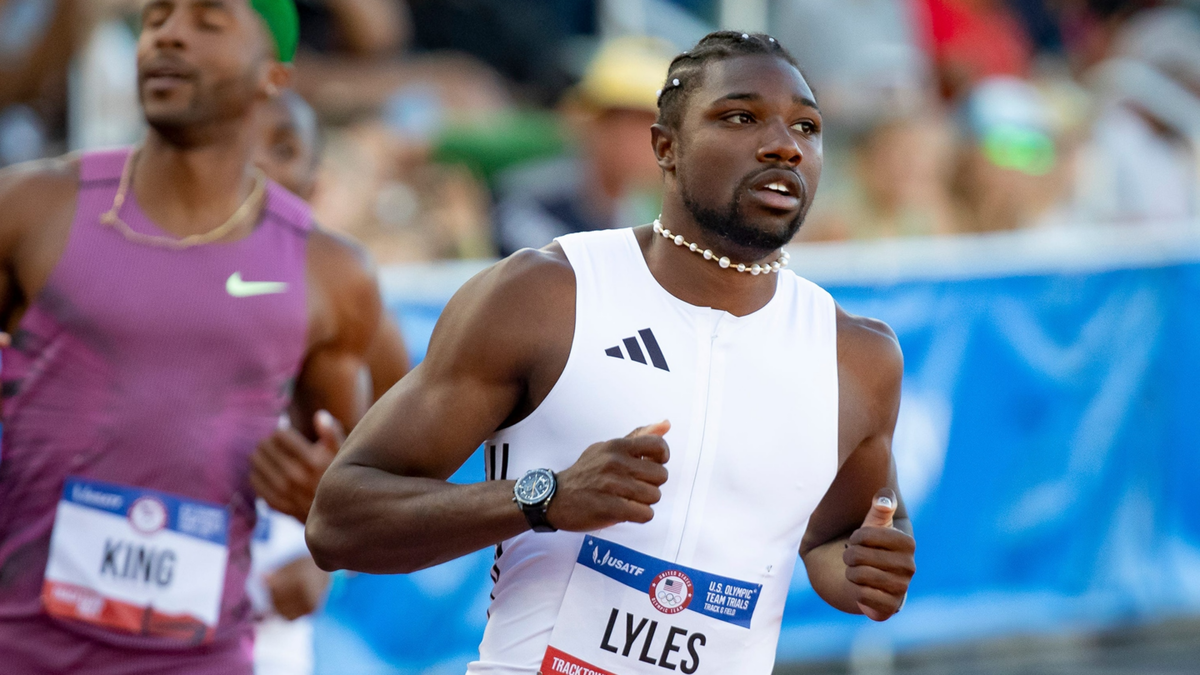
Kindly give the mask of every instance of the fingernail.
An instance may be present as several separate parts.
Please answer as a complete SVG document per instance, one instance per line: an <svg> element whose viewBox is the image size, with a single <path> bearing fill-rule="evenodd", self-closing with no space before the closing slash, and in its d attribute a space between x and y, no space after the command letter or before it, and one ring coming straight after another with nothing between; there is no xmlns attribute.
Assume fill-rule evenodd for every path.
<svg viewBox="0 0 1200 675"><path fill-rule="evenodd" d="M334 422L334 418L328 411L324 410L320 410L317 414L318 421L322 424L328 426L333 426Z"/></svg>
<svg viewBox="0 0 1200 675"><path fill-rule="evenodd" d="M877 498L876 502L876 506L886 509L892 508L893 504L892 500L886 496L882 496Z"/></svg>
<svg viewBox="0 0 1200 675"><path fill-rule="evenodd" d="M290 426L290 422L287 415L280 415L277 422L277 429L282 430L286 429Z"/></svg>

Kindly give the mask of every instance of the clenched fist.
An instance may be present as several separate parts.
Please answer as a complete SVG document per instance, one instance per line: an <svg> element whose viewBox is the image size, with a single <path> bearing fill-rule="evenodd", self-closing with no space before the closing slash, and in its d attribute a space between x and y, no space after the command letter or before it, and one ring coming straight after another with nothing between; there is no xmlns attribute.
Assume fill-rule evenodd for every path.
<svg viewBox="0 0 1200 675"><path fill-rule="evenodd" d="M553 526L561 530L584 532L597 530L622 522L646 523L654 517L652 506L662 498L660 488L669 477L665 465L669 458L669 449L663 437L670 428L669 422L664 421L635 430L625 437L590 445L574 464L557 475L558 485L547 511L547 518Z"/></svg>
<svg viewBox="0 0 1200 675"><path fill-rule="evenodd" d="M861 527L852 534L842 557L847 566L846 575L854 590L858 607L866 616L875 621L884 621L898 612L906 597L909 585L915 572L915 541L912 536L893 527L893 516L897 507L896 495L890 488L883 488L875 495L872 506Z"/></svg>

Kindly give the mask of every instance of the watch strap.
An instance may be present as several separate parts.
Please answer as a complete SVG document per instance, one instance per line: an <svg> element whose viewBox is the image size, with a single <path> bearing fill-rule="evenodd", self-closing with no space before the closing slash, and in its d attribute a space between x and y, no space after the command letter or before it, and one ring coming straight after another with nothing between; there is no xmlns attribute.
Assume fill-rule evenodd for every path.
<svg viewBox="0 0 1200 675"><path fill-rule="evenodd" d="M526 506L521 504L521 509L527 521L534 532L554 532L558 529L551 525L547 518L546 512L550 500L548 500L537 505Z"/></svg>

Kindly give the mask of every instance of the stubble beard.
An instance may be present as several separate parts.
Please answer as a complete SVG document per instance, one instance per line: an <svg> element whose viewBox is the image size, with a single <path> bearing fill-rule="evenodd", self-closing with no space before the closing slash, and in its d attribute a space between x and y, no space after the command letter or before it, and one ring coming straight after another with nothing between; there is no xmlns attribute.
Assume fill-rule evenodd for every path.
<svg viewBox="0 0 1200 675"><path fill-rule="evenodd" d="M742 210L742 198L746 191L746 185L739 184L733 196L724 209L715 209L703 205L691 194L685 183L681 183L681 193L684 206L700 228L706 233L727 245L734 253L746 257L747 261L758 260L790 243L804 222L807 209L802 207L793 219L780 230L772 231L759 228L748 223Z"/></svg>
<svg viewBox="0 0 1200 675"><path fill-rule="evenodd" d="M253 106L252 81L240 78L234 78L207 87L197 82L192 96L186 105L171 110L155 111L154 106L147 106L144 97L142 101L143 113L148 126L172 144L182 147L202 145L210 141L214 135L224 135L223 131L230 123L250 116Z"/></svg>

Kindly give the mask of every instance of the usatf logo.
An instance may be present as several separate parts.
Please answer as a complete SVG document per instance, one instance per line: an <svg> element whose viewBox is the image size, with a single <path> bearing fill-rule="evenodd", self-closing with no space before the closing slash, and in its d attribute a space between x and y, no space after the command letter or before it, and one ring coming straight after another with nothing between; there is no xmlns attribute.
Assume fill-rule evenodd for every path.
<svg viewBox="0 0 1200 675"><path fill-rule="evenodd" d="M610 567L631 575L635 577L639 576L644 572L644 568L631 564L612 556L610 551L606 551L601 557L598 548L594 548L592 553L593 563L598 567Z"/></svg>
<svg viewBox="0 0 1200 675"><path fill-rule="evenodd" d="M128 512L128 518L133 528L144 534L153 534L163 529L167 523L167 510L164 504L156 498L147 496L138 499L132 504Z"/></svg>
<svg viewBox="0 0 1200 675"><path fill-rule="evenodd" d="M693 597L693 584L689 577L681 571L673 570L668 570L657 575L650 586L649 593L651 604L659 611L666 614L676 614L687 608Z"/></svg>

